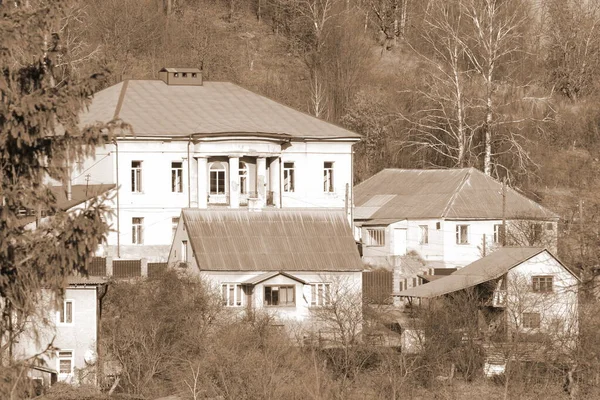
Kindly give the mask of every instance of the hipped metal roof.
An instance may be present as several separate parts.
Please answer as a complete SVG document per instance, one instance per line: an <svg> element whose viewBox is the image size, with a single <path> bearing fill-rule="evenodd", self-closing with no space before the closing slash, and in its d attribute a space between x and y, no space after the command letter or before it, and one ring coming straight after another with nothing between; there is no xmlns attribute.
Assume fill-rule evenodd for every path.
<svg viewBox="0 0 600 400"><path fill-rule="evenodd" d="M128 80L109 87L95 94L88 110L80 116L80 122L83 126L97 122L105 123L117 118L131 125L134 135L145 137L187 137L191 135L237 134L277 135L283 138L330 139L360 139L358 134L291 108L228 82L205 82L201 85L191 86L168 85L161 80Z"/></svg>
<svg viewBox="0 0 600 400"><path fill-rule="evenodd" d="M505 247L497 250L489 255L478 260L462 268L450 275L439 278L423 285L412 288L398 293L397 296L404 297L429 298L437 297L481 284L500 277L505 274L511 269L543 252L547 252L551 255L545 248L519 247Z"/></svg>
<svg viewBox="0 0 600 400"><path fill-rule="evenodd" d="M355 220L376 220L389 223L407 219L427 219L431 218L454 219L502 219L502 183L474 168L457 169L410 170L400 169L386 169L356 186L354 190L356 210ZM559 216L510 188L506 188L506 219L525 219L556 220Z"/></svg>
<svg viewBox="0 0 600 400"><path fill-rule="evenodd" d="M363 271L363 265L347 219L343 210L319 209L278 209L258 211L240 210L217 210L184 209L181 213L199 270L225 271Z"/></svg>

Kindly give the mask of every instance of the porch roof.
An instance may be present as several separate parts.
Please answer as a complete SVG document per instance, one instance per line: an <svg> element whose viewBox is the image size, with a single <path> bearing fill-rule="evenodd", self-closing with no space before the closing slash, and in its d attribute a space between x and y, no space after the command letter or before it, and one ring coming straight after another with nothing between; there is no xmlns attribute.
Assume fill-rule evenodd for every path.
<svg viewBox="0 0 600 400"><path fill-rule="evenodd" d="M432 298L469 288L500 277L516 266L541 253L548 250L543 248L523 247L505 247L497 250L489 255L478 260L460 269L452 274L433 281L426 284L397 293L396 296L403 297Z"/></svg>

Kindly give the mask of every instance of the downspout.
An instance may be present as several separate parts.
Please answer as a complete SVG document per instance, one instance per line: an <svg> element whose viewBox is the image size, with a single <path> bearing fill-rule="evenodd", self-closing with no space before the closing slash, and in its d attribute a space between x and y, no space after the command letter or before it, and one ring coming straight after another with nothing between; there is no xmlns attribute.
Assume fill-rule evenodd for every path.
<svg viewBox="0 0 600 400"><path fill-rule="evenodd" d="M98 372L96 376L96 382L98 385L98 377L103 376L104 370L102 360L102 356L101 351L102 347L100 343L101 322L102 312L102 301L107 293L108 289L108 283L96 286L97 304L97 310L96 343L96 348Z"/></svg>
<svg viewBox="0 0 600 400"><path fill-rule="evenodd" d="M350 188L349 192L350 194L349 198L350 218L350 224L352 231L353 237L355 234L354 221L353 217L354 213L354 202L353 193L354 171L354 149L352 144L351 149L351 175Z"/></svg>
<svg viewBox="0 0 600 400"><path fill-rule="evenodd" d="M188 208L191 208L191 165L190 152L191 138L192 140L191 134L189 137L187 149L187 157L188 171L187 175L188 184L187 188L188 194Z"/></svg>
<svg viewBox="0 0 600 400"><path fill-rule="evenodd" d="M279 161L279 208L283 208L283 197L282 193L283 189L283 165L281 156L280 154Z"/></svg>
<svg viewBox="0 0 600 400"><path fill-rule="evenodd" d="M116 152L116 186L117 190L116 195L117 208L116 212L117 234L117 258L120 258L120 237L121 233L120 228L120 198L119 194L121 189L119 185L119 152L118 143L116 139L114 141Z"/></svg>

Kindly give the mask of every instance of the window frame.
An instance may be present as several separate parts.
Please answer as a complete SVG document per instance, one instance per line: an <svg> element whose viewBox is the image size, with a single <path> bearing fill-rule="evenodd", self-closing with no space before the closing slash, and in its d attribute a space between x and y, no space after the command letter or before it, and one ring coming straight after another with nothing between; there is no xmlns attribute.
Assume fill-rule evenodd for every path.
<svg viewBox="0 0 600 400"><path fill-rule="evenodd" d="M144 221L144 217L132 217L132 234L131 241L133 245L144 245L144 227L143 229ZM137 219L140 222L136 222Z"/></svg>
<svg viewBox="0 0 600 400"><path fill-rule="evenodd" d="M311 297L310 303L310 307L326 307L331 305L331 283L327 282L314 282L310 283Z"/></svg>
<svg viewBox="0 0 600 400"><path fill-rule="evenodd" d="M209 195L227 195L227 169L223 163L219 161L215 161L217 162L213 162L209 168ZM223 189L221 193L220 181L222 180ZM216 164L220 164L220 168L214 168ZM215 184L215 191L213 191L213 179ZM222 179L218 176L221 172L223 176ZM214 179L213 177L213 173L216 175Z"/></svg>
<svg viewBox="0 0 600 400"><path fill-rule="evenodd" d="M243 162L244 161L239 161L239 188L240 194L244 195L248 194L248 186L249 178L248 180L249 175L247 163Z"/></svg>
<svg viewBox="0 0 600 400"><path fill-rule="evenodd" d="M554 293L554 275L533 275L532 278L532 292L543 294ZM550 285L548 290L548 286L548 278Z"/></svg>
<svg viewBox="0 0 600 400"><path fill-rule="evenodd" d="M493 241L494 244L501 244L502 242L502 236L503 224L494 224Z"/></svg>
<svg viewBox="0 0 600 400"><path fill-rule="evenodd" d="M64 299L60 309L57 312L57 325L72 325L74 322L74 301L71 299ZM69 314L67 311L68 309L67 305L70 304L70 321L66 320Z"/></svg>
<svg viewBox="0 0 600 400"><path fill-rule="evenodd" d="M419 225L419 230L420 228L419 235L419 243L420 245L424 245L429 244L428 238L429 226L427 225Z"/></svg>
<svg viewBox="0 0 600 400"><path fill-rule="evenodd" d="M331 161L325 161L323 164L323 193L335 193L335 189L334 172L335 163Z"/></svg>
<svg viewBox="0 0 600 400"><path fill-rule="evenodd" d="M291 161L284 161L283 164L283 192L287 193L291 193L295 192L295 162Z"/></svg>
<svg viewBox="0 0 600 400"><path fill-rule="evenodd" d="M57 363L57 369L59 376L63 377L68 376L72 376L74 372L74 349L61 349L56 351ZM61 361L67 361L67 359L70 363L70 372L62 372L61 365ZM70 353L70 356L62 355L60 353Z"/></svg>
<svg viewBox="0 0 600 400"><path fill-rule="evenodd" d="M183 193L183 161L171 161L171 193Z"/></svg>
<svg viewBox="0 0 600 400"><path fill-rule="evenodd" d="M244 293L243 288L241 283L221 283L221 289L222 305L225 307L235 308L240 307L244 307ZM233 298L229 295L233 292Z"/></svg>
<svg viewBox="0 0 600 400"><path fill-rule="evenodd" d="M132 193L143 193L143 175L142 171L143 165L143 161L139 160L131 160L131 189ZM139 165L133 165L137 163Z"/></svg>
<svg viewBox="0 0 600 400"><path fill-rule="evenodd" d="M526 329L539 329L541 326L541 316L539 312L523 312L521 315L521 326Z"/></svg>
<svg viewBox="0 0 600 400"><path fill-rule="evenodd" d="M265 307L296 307L296 285L292 284L288 284L278 285L263 285L263 303ZM282 288L286 288L286 299L289 292L288 289L291 289L293 299L291 303L287 301L285 304L281 304L281 297L280 293ZM277 300L277 304L273 304L273 292L278 292ZM267 299L267 289L269 289L270 295L269 302ZM273 288L277 288L277 290L273 290Z"/></svg>
<svg viewBox="0 0 600 400"><path fill-rule="evenodd" d="M186 263L189 262L188 240L182 240L181 243L181 261Z"/></svg>
<svg viewBox="0 0 600 400"><path fill-rule="evenodd" d="M470 228L469 230L470 225L468 224L457 224L456 227L456 244L459 245L469 245L469 234ZM466 229L466 233L463 235L462 231L462 227Z"/></svg>
<svg viewBox="0 0 600 400"><path fill-rule="evenodd" d="M386 243L386 228L377 227L379 228L366 228L366 234L367 240L366 247L385 247ZM376 233L382 237L375 237L372 233Z"/></svg>

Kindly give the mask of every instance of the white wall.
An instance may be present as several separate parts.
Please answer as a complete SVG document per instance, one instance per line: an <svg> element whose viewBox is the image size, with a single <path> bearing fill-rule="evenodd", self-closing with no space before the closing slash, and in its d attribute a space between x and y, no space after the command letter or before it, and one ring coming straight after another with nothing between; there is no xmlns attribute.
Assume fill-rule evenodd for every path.
<svg viewBox="0 0 600 400"><path fill-rule="evenodd" d="M282 162L290 161L295 163L295 193L282 193L283 207L327 207L344 208L346 187L351 185L351 147L354 142L342 141L322 142L318 141L294 142L282 151L279 143L262 139L238 139L232 140L209 140L190 145L190 160L188 165L188 143L186 139L169 141L134 139L118 140L118 180L117 175L116 145L97 148L96 157L84 161L82 165L76 165L73 175L75 184L86 184L86 175L90 175L89 184L118 183L120 187L119 194L120 211L119 218L121 258L147 258L152 261L163 261L167 258L172 239L172 218L178 217L183 207L198 207L198 168L195 156L248 156L240 159L249 163L249 191L254 191L255 163L250 162L258 156L275 157L281 155ZM175 162L183 162L183 193L171 192L171 163ZM142 193L132 193L131 161L142 161ZM323 188L323 166L325 161L334 163L334 193L324 193ZM132 244L132 218L144 218L144 234L143 245ZM117 232L108 235L109 256L116 257ZM279 192L269 181L267 190ZM112 228L116 230L116 215L112 222Z"/></svg>
<svg viewBox="0 0 600 400"><path fill-rule="evenodd" d="M543 252L538 255L510 270L508 274L507 297L508 325L510 329L518 329L522 332L529 332L533 330L521 327L522 321L522 313L528 313L535 312L540 313L541 324L540 331L555 332L556 322L560 321L561 332L567 335L575 335L578 330L578 313L577 309L578 299L578 280L547 252ZM538 275L553 276L553 293L537 293L532 291L532 277Z"/></svg>
<svg viewBox="0 0 600 400"><path fill-rule="evenodd" d="M68 324L59 323L57 312L53 306L53 302L48 297L44 302L45 316L48 320L49 324L43 328L39 320L33 322L40 328L41 334L37 337L32 333L23 337L15 350L17 357L26 358L43 351L54 338L53 344L57 349L73 351L74 367L74 373L70 375L59 374L59 380L78 384L80 375L77 370L87 367L84 357L89 350L97 354L97 286L74 286L67 287L64 299L73 301L72 311L73 315L72 323ZM54 352L49 352L42 357L46 361L47 366L58 371L60 366ZM43 317L39 315L38 320Z"/></svg>

